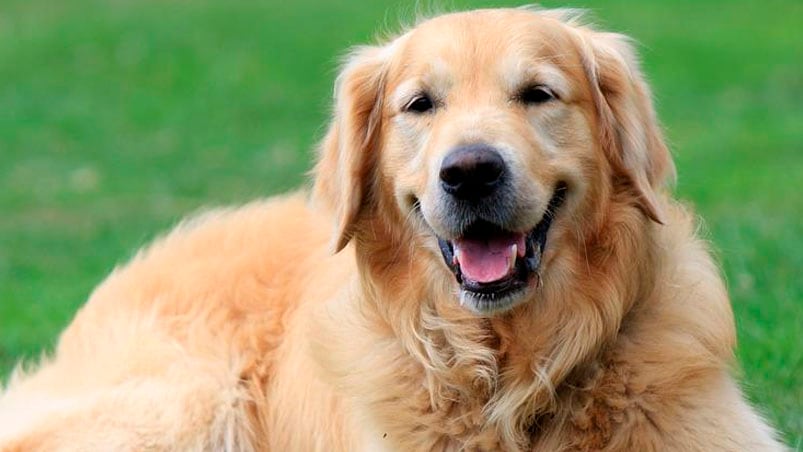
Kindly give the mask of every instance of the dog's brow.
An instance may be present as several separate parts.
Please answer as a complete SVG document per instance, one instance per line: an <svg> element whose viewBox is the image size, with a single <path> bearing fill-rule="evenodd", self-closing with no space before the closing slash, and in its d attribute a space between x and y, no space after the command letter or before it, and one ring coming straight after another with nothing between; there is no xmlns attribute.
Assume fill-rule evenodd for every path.
<svg viewBox="0 0 803 452"><path fill-rule="evenodd" d="M391 95L391 103L395 108L400 109L407 103L412 96L428 88L420 79L415 78L413 79L405 80L397 87Z"/></svg>
<svg viewBox="0 0 803 452"><path fill-rule="evenodd" d="M399 109L415 94L421 92L426 92L435 98L443 98L453 82L453 80L446 64L442 60L438 60L427 66L426 70L409 79L402 81L394 91L391 96L391 103Z"/></svg>
<svg viewBox="0 0 803 452"><path fill-rule="evenodd" d="M515 93L524 87L539 84L546 85L551 89L560 97L565 96L569 90L569 84L567 79L561 70L551 64L543 62L536 63L520 61L502 68L502 77L509 93Z"/></svg>

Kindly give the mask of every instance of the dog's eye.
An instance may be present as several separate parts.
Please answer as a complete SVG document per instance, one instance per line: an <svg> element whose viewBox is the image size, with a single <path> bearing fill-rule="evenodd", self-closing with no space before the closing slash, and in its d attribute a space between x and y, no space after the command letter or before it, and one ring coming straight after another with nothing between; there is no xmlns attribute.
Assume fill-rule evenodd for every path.
<svg viewBox="0 0 803 452"><path fill-rule="evenodd" d="M523 89L517 94L516 99L527 105L532 105L545 103L556 98L555 94L547 87L542 85L536 85L532 86L529 86Z"/></svg>
<svg viewBox="0 0 803 452"><path fill-rule="evenodd" d="M419 113L424 113L434 108L434 104L432 100L428 95L424 94L419 94L412 99L403 109L408 112Z"/></svg>

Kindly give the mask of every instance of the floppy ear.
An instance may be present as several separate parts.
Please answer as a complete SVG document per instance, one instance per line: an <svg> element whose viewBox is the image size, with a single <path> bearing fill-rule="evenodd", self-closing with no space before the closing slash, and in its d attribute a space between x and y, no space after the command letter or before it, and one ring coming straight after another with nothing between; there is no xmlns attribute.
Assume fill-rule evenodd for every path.
<svg viewBox="0 0 803 452"><path fill-rule="evenodd" d="M653 221L663 224L663 213L656 193L669 179L674 178L674 165L657 121L651 98L651 93L641 73L637 59L629 38L620 34L596 32L584 30L584 66L592 87L592 92L601 122L601 130L603 147L617 175L624 177L634 190L639 207Z"/></svg>
<svg viewBox="0 0 803 452"><path fill-rule="evenodd" d="M320 147L318 161L314 170L313 196L324 203L335 217L335 233L332 244L333 251L337 252L344 248L351 238L355 224L369 199L371 189L370 182L376 162L382 106L382 93L384 86L386 59L380 47L359 47L350 54L335 83L335 97L334 118Z"/></svg>

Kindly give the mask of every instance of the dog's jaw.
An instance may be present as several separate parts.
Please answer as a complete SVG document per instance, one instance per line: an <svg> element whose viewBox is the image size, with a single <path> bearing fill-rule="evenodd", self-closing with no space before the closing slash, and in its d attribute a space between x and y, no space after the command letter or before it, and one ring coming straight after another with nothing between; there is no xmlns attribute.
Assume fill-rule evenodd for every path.
<svg viewBox="0 0 803 452"><path fill-rule="evenodd" d="M459 302L461 306L479 315L493 315L505 312L524 302L528 299L527 293L530 292L529 287L522 287L513 291L504 293L498 296L494 294L483 294L460 288L459 296ZM540 275L535 275L536 278L540 279Z"/></svg>

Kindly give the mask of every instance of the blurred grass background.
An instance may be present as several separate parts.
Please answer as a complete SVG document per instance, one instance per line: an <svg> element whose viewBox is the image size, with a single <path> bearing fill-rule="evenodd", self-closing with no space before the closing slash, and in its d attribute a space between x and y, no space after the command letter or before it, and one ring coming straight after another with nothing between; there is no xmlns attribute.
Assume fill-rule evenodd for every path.
<svg viewBox="0 0 803 452"><path fill-rule="evenodd" d="M321 135L328 112L337 58L348 46L363 43L412 16L415 8L392 1L363 2L160 0L3 0L0 4L0 374L7 374L17 359L34 358L53 345L59 331L106 273L161 231L202 206L236 203L289 189L303 182L314 142ZM803 442L803 193L803 32L803 1L575 1L570 6L588 7L603 27L631 34L640 42L646 72L653 83L659 111L679 167L678 195L695 205L725 269L736 313L740 340L739 356L747 393L796 448ZM453 1L449 8L513 5L509 2ZM567 6L546 0L544 6Z"/></svg>

